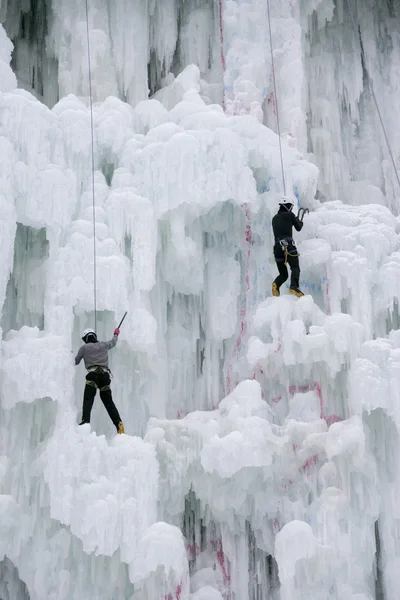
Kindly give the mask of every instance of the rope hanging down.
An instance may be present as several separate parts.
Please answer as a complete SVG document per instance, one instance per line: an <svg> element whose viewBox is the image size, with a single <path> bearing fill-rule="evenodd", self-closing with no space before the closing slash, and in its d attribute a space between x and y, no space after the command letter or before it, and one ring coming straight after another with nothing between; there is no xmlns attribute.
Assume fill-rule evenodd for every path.
<svg viewBox="0 0 400 600"><path fill-rule="evenodd" d="M269 31L270 44L271 58L271 64L272 70L274 91L276 112L277 122L277 126L279 141L280 158L281 164L282 178L284 194L286 197L286 186L285 179L283 158L282 147L282 143L280 130L280 126L278 105L278 101L276 83L275 73L273 52L272 35L271 27L270 4L270 0L267 0L268 19Z"/></svg>
<svg viewBox="0 0 400 600"><path fill-rule="evenodd" d="M94 330L97 331L97 279L96 264L97 260L96 251L96 222L95 199L95 173L94 150L94 130L93 107L92 79L91 72L91 60L89 26L89 21L88 0L85 0L86 18L87 40L88 66L89 92L90 109L91 131L91 158L92 166L91 170L92 186L93 223L93 264L94 286L94 292L93 296L94 304Z"/></svg>
<svg viewBox="0 0 400 600"><path fill-rule="evenodd" d="M374 90L372 81L369 74L366 63L366 56L364 51L362 42L360 38L360 34L355 19L350 0L347 0L347 4L355 34L360 43L361 53L364 63L364 68L367 75L368 80L371 92L375 106L377 111L384 135L393 166L399 186L400 188L400 179L388 137L381 113L379 107Z"/></svg>

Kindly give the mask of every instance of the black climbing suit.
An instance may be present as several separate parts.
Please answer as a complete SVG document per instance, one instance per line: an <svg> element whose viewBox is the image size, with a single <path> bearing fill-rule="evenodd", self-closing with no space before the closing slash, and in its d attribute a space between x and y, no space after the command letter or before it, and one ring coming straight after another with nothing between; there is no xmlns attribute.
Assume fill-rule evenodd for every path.
<svg viewBox="0 0 400 600"><path fill-rule="evenodd" d="M291 281L290 288L299 289L300 270L299 261L299 255L292 236L292 227L294 226L297 231L301 230L303 226L303 222L298 219L292 212L287 210L284 206L281 206L277 214L273 217L272 222L273 231L275 239L274 251L274 255L279 274L274 282L279 290L281 286L288 278L288 270L285 263L287 261L291 269Z"/></svg>
<svg viewBox="0 0 400 600"><path fill-rule="evenodd" d="M112 393L110 387L111 380L108 370L103 367L98 367L94 370L91 370L86 376L86 383L84 393L82 421L88 423L89 423L94 400L98 388L99 390L101 399L112 421L118 430L118 425L121 420L119 413L112 399Z"/></svg>

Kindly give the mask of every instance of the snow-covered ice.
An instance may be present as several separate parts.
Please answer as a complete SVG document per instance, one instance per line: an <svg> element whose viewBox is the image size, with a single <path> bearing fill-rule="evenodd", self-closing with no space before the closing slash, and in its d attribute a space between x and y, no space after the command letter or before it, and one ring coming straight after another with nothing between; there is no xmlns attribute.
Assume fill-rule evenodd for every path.
<svg viewBox="0 0 400 600"><path fill-rule="evenodd" d="M400 224L397 182L370 92L366 65L381 107L396 162L399 155L399 10L395 3L352 2L367 60L364 66L345 1L285 0L270 3L277 96L274 91L266 1L258 0L166 0L162 2L88 0L93 96L94 202L92 191L92 145L85 2L0 0L0 597L4 600L312 600L397 600L399 587L400 401ZM79 427L84 381L83 366L75 369L73 360L84 328L94 326L94 240L96 248L97 333L107 340L124 312L128 311L117 347L110 352L113 394L127 433L118 437L99 399L95 401L91 424ZM300 254L302 299L292 297L284 284L281 298L270 297L275 274L271 221L283 192L277 120L279 110L286 189L296 206L310 209L303 230L295 236Z"/></svg>

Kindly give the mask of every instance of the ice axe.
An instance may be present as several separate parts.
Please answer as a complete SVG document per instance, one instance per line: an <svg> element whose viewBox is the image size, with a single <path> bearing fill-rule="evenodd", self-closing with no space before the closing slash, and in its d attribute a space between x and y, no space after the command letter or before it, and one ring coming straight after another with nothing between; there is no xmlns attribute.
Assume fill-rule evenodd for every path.
<svg viewBox="0 0 400 600"><path fill-rule="evenodd" d="M302 223L304 218L305 214L309 214L309 209L307 208L299 208L297 217Z"/></svg>
<svg viewBox="0 0 400 600"><path fill-rule="evenodd" d="M120 329L123 322L124 321L127 314L127 311L126 311L121 320L117 328L118 329Z"/></svg>

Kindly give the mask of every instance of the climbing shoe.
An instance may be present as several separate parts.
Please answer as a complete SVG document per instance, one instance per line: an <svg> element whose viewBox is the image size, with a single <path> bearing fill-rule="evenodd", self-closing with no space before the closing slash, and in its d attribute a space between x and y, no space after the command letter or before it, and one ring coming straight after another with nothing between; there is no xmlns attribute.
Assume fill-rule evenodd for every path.
<svg viewBox="0 0 400 600"><path fill-rule="evenodd" d="M277 286L275 282L272 285L272 295L278 297L280 296L279 288Z"/></svg>
<svg viewBox="0 0 400 600"><path fill-rule="evenodd" d="M82 420L79 424L80 426L85 424L89 424L89 422Z"/></svg>
<svg viewBox="0 0 400 600"><path fill-rule="evenodd" d="M126 433L124 431L124 426L122 422L119 422L118 425L117 430L118 434L122 434Z"/></svg>
<svg viewBox="0 0 400 600"><path fill-rule="evenodd" d="M300 297L304 296L300 289L296 288L290 287L289 292L290 293L298 297Z"/></svg>

